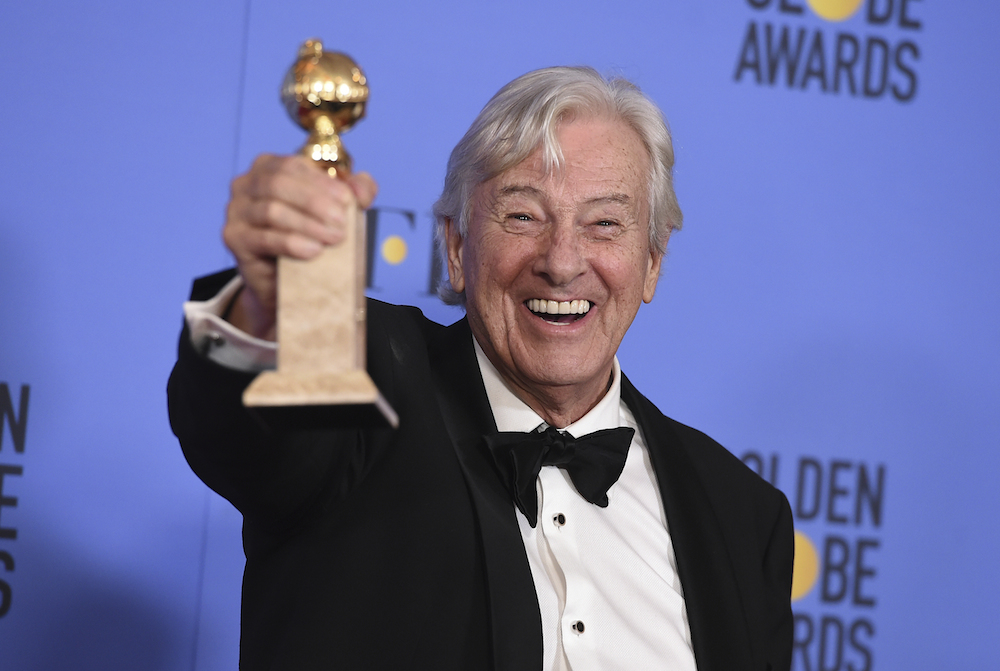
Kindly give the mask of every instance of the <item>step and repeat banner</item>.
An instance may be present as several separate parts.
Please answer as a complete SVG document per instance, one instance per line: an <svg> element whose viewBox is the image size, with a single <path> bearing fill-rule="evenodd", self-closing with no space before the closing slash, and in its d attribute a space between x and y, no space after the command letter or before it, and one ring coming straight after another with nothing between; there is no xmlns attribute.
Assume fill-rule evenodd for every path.
<svg viewBox="0 0 1000 671"><path fill-rule="evenodd" d="M302 40L313 36L354 57L366 72L372 91L367 118L343 138L358 167L374 174L381 191L367 222L372 259L368 295L417 306L444 323L462 315L434 299L430 209L441 188L447 155L485 101L505 82L533 68L582 63L634 80L662 107L673 128L684 229L672 237L656 299L642 309L620 352L623 370L666 414L709 433L789 497L796 525L794 670L994 669L993 636L1000 628L998 597L1000 430L1000 139L995 118L1000 99L1000 6L980 0L746 0L579 2L372 2L343 7L306 0L226 0L215 3L22 3L0 9L0 171L0 669L232 670L237 666L242 555L239 514L191 475L166 423L165 390L190 279L232 264L219 239L229 181L262 152L293 152L305 139L279 104L278 87Z"/></svg>

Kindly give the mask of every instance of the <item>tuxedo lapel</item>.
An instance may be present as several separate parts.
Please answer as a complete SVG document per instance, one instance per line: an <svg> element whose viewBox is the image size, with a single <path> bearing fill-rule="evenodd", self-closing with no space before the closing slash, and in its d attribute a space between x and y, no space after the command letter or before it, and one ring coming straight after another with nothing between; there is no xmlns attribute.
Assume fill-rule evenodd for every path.
<svg viewBox="0 0 1000 671"><path fill-rule="evenodd" d="M484 554L492 631L494 667L497 671L521 671L542 668L542 632L538 603L509 492L501 480L481 436L497 430L479 371L467 322L463 319L429 343L434 390L474 503ZM683 590L698 671L726 671L745 667L752 654L748 627L725 535L696 467L697 452L684 444L670 422L622 376L622 394L643 432L663 502Z"/></svg>
<svg viewBox="0 0 1000 671"><path fill-rule="evenodd" d="M643 432L662 498L682 585L698 671L725 671L746 667L746 661L753 657L744 609L724 533L695 465L696 452L689 451L669 421L622 376L622 394Z"/></svg>
<svg viewBox="0 0 1000 671"><path fill-rule="evenodd" d="M497 671L528 671L542 668L542 633L540 612L530 571L509 492L500 479L482 437L497 430L479 370L468 322L464 319L441 332L430 344L431 366L435 391L443 417L465 475L478 520L485 562L492 632L494 666Z"/></svg>

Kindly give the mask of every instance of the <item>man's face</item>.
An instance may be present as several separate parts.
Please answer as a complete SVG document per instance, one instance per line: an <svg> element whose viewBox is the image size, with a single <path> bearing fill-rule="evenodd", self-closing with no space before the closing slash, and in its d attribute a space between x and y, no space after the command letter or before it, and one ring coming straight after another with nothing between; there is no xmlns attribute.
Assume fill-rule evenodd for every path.
<svg viewBox="0 0 1000 671"><path fill-rule="evenodd" d="M455 226L448 226L449 276L455 291L465 291L469 323L484 352L520 397L537 410L561 399L580 399L586 406L568 421L576 421L604 395L610 380L613 357L641 302L652 300L662 256L650 248L648 191L649 157L637 134L623 123L583 117L560 125L558 137L564 156L564 166L552 174L544 173L540 149L514 168L476 187L467 236L461 239Z"/></svg>

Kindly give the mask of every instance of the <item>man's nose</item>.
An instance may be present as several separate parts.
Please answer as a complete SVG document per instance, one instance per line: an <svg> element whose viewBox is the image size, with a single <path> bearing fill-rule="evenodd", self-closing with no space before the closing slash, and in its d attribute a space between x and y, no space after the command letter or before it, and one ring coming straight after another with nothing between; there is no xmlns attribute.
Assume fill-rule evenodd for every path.
<svg viewBox="0 0 1000 671"><path fill-rule="evenodd" d="M552 226L549 235L541 237L540 248L535 268L538 273L547 277L548 281L556 286L567 286L576 278L586 272L587 264L582 252L581 242L573 226Z"/></svg>

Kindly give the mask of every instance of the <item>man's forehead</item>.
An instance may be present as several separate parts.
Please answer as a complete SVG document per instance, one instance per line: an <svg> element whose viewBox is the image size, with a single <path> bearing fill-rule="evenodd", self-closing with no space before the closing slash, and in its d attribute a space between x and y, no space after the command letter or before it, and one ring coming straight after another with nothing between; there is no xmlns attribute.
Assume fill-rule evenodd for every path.
<svg viewBox="0 0 1000 671"><path fill-rule="evenodd" d="M607 205L634 209L637 215L648 199L648 179L649 159L648 152L634 129L622 120L586 117L559 124L555 146L539 145L523 160L505 169L477 186L475 200L492 209L510 201L559 202L585 207Z"/></svg>
<svg viewBox="0 0 1000 671"><path fill-rule="evenodd" d="M522 180L512 179L508 183L500 182L492 189L492 195L496 200L500 201L522 197L535 200L545 200L549 194L548 190L535 184L526 183ZM596 192L580 199L581 204L612 204L629 205L636 202L636 196L623 191L610 190Z"/></svg>
<svg viewBox="0 0 1000 671"><path fill-rule="evenodd" d="M481 184L477 189L479 196L495 203L517 200L544 201L568 197L580 204L603 204L629 206L641 205L646 199L648 185L640 166L628 164L609 165L604 162L599 162L584 169L577 165L555 167L548 173L534 169L523 162Z"/></svg>

